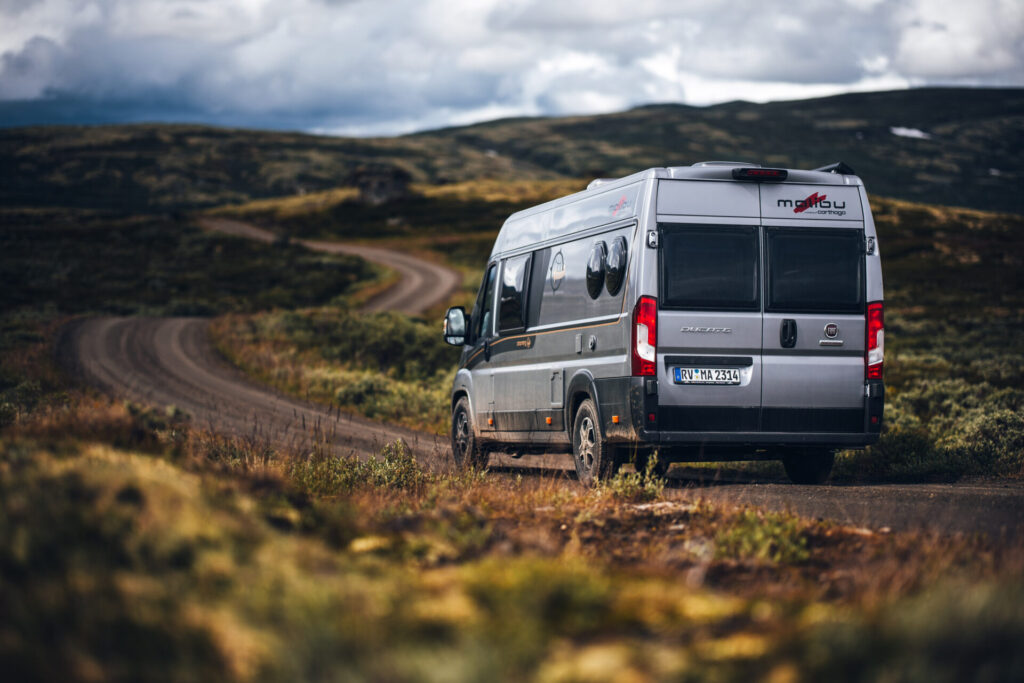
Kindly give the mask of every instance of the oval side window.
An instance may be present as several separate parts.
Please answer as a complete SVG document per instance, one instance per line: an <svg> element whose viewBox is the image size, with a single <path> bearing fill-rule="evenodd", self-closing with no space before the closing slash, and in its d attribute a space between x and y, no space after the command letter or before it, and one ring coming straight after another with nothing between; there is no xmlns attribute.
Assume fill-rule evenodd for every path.
<svg viewBox="0 0 1024 683"><path fill-rule="evenodd" d="M588 293L592 299L596 299L599 295L604 284L607 253L607 249L604 241L600 241L594 244L587 262L586 283Z"/></svg>
<svg viewBox="0 0 1024 683"><path fill-rule="evenodd" d="M608 254L606 264L606 276L605 280L607 289L610 295L615 296L621 289L626 276L627 254L627 243L625 237L620 236L613 241Z"/></svg>

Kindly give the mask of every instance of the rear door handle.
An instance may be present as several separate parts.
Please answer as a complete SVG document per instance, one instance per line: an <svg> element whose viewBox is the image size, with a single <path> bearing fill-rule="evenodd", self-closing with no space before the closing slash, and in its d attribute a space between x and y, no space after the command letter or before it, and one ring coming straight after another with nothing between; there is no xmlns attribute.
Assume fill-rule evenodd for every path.
<svg viewBox="0 0 1024 683"><path fill-rule="evenodd" d="M791 348L795 347L797 339L797 325L795 320L791 319L783 319L780 328L780 343L783 348Z"/></svg>

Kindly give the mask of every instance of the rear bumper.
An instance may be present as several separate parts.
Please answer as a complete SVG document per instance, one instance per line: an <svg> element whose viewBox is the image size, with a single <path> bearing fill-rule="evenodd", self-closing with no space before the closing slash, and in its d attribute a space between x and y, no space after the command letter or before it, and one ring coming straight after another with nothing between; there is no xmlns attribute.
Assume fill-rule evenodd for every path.
<svg viewBox="0 0 1024 683"><path fill-rule="evenodd" d="M884 383L878 379L865 382L863 408L838 410L798 409L723 408L696 406L691 408L659 406L657 381L649 378L625 378L619 382L628 385L630 426L606 424L606 434L611 441L679 447L712 446L747 448L780 448L790 446L844 448L858 448L876 443L880 438L884 405ZM615 405L616 411L626 406Z"/></svg>
<svg viewBox="0 0 1024 683"><path fill-rule="evenodd" d="M825 433L803 432L709 432L677 431L657 431L641 430L638 440L646 443L679 446L694 446L708 444L748 447L752 448L798 446L846 447L853 448L866 446L877 442L880 436L876 433Z"/></svg>

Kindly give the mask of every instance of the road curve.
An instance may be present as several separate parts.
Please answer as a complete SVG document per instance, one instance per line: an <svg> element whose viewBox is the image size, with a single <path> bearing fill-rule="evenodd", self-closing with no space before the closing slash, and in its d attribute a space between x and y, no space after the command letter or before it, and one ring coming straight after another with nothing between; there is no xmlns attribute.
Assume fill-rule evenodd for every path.
<svg viewBox="0 0 1024 683"><path fill-rule="evenodd" d="M339 412L329 408L291 398L250 380L220 357L209 340L207 318L102 317L76 321L65 331L59 352L64 362L91 384L116 397L158 407L173 405L189 414L196 425L220 432L290 447L308 447L315 439L337 453L375 453L385 444L400 438L433 467L442 467L449 456L447 439ZM415 315L443 303L459 285L460 275L451 269L399 252L373 247L300 239L301 245L318 252L354 254L397 271L401 281L367 303L366 311L392 310ZM270 243L279 239L274 233L243 222L204 217L199 221L205 229Z"/></svg>
<svg viewBox="0 0 1024 683"><path fill-rule="evenodd" d="M63 334L60 355L91 383L114 396L159 407L173 405L189 413L197 426L286 446L307 447L313 439L326 444L334 453L374 453L384 444L402 438L428 467L439 470L451 466L448 439L372 421L288 397L254 382L223 360L210 343L205 318L114 318L78 320ZM832 519L845 524L897 530L917 529L1005 535L1018 540L1024 536L1024 482L991 481L942 484L842 485L807 487L753 478L722 479L703 471L675 470L665 496L670 499L704 499L791 511L804 516ZM415 314L441 303L458 284L458 276L452 271L398 252L371 247L302 240L307 248L334 253L352 253L399 271L401 282L369 303L367 310L396 310ZM510 465L535 470L568 469L572 461L560 456L526 456L519 460L492 457L492 465L502 469ZM238 221L204 219L204 228L268 242L278 239L273 233Z"/></svg>
<svg viewBox="0 0 1024 683"><path fill-rule="evenodd" d="M413 315L421 313L444 302L460 284L460 275L452 269L397 251L364 245L314 240L293 240L309 249L325 253L357 255L369 261L396 270L401 279L392 287L369 301L363 309L369 312L391 310ZM221 218L203 217L198 220L204 229L271 243L280 238L275 233L244 222Z"/></svg>
<svg viewBox="0 0 1024 683"><path fill-rule="evenodd" d="M376 452L385 444L402 438L418 456L439 464L447 457L447 439L391 425L383 424L289 397L248 380L241 372L223 360L210 343L207 318L181 318L105 317L80 320L66 333L65 347L78 373L95 386L116 397L158 407L175 406L191 416L193 424L202 428L282 446L304 448L314 441L323 443L339 454Z"/></svg>

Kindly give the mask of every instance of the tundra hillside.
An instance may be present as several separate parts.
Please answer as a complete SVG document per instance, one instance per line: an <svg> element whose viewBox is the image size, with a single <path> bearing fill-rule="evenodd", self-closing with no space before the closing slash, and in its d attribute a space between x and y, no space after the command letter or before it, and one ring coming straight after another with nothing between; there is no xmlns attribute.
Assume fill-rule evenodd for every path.
<svg viewBox="0 0 1024 683"><path fill-rule="evenodd" d="M1024 380L1020 360L1024 353L1024 288L1020 273L1024 251L1024 220L1020 216L932 206L875 198L872 205L884 259L886 298L886 427L882 442L866 451L842 454L836 471L839 479L909 480L956 479L965 475L1024 476ZM447 394L458 353L441 343L435 321L415 322L389 314L356 319L343 309L323 309L228 317L213 325L219 349L243 369L285 391L375 417L444 433L448 418ZM363 240L377 234L379 242L445 258L468 274L459 302L469 305L498 227L510 212L581 188L583 183L527 181L515 182L480 181L443 186L412 186L407 197L369 207L354 189L222 208L215 211L281 230L285 235ZM354 336L372 343L353 345Z"/></svg>
<svg viewBox="0 0 1024 683"><path fill-rule="evenodd" d="M182 125L139 125L0 129L0 205L53 205L145 212L191 209L390 179L439 184L487 178L543 179L621 176L642 168L712 159L756 161L793 168L813 168L842 159L868 180L870 192L913 201L1024 213L1024 196L1019 191L1024 173L1024 89L928 88L761 104L734 102L708 107L653 105L611 115L562 118L509 119L394 138L351 139Z"/></svg>

